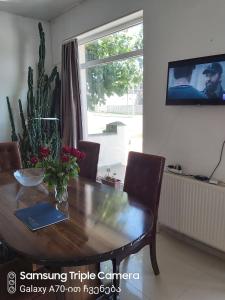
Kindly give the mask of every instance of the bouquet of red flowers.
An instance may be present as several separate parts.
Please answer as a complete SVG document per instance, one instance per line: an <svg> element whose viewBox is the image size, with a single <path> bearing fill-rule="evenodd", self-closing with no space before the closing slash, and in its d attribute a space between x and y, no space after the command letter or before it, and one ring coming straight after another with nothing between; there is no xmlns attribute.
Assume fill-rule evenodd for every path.
<svg viewBox="0 0 225 300"><path fill-rule="evenodd" d="M30 163L34 166L45 170L44 180L48 185L50 187L55 187L56 199L60 202L64 200L63 197L64 195L66 198L65 192L67 195L67 188L69 180L78 176L79 170L78 161L85 158L85 153L80 151L75 148L66 146L62 147L59 159L54 160L51 156L51 152L50 148L46 147L41 147L39 151L39 156L31 156Z"/></svg>

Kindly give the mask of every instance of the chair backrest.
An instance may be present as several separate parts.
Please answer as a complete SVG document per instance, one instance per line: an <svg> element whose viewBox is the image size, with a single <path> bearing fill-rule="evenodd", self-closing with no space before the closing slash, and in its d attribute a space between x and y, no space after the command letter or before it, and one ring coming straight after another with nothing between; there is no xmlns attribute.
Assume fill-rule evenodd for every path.
<svg viewBox="0 0 225 300"><path fill-rule="evenodd" d="M0 143L0 171L7 171L14 170L22 168L22 166L20 154L17 142L3 142L5 143Z"/></svg>
<svg viewBox="0 0 225 300"><path fill-rule="evenodd" d="M83 177L96 181L98 161L99 158L100 144L92 142L86 141L79 141L78 144L78 150L85 152L86 155L85 158L78 163L80 168L80 176Z"/></svg>
<svg viewBox="0 0 225 300"><path fill-rule="evenodd" d="M125 179L124 186L124 190L130 195L135 197L142 204L151 209L155 219L155 223L157 221L159 200L160 198L161 185L164 167L165 162L165 158L163 157L135 152L129 152L128 163L126 169Z"/></svg>

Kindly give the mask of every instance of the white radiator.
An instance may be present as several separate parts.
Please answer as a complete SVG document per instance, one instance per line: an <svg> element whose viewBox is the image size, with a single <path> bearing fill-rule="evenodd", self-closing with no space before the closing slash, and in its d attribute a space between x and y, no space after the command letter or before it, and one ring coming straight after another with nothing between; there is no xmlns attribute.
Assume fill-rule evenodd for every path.
<svg viewBox="0 0 225 300"><path fill-rule="evenodd" d="M168 173L164 173L159 210L159 223L164 225L197 240L223 251L225 251L225 187L221 186L217 186L202 182L186 177Z"/></svg>

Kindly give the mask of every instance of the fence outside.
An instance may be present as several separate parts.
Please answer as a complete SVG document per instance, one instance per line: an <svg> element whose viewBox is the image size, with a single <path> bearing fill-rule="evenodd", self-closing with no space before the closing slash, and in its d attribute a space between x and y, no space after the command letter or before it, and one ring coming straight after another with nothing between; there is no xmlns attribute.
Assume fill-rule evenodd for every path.
<svg viewBox="0 0 225 300"><path fill-rule="evenodd" d="M110 113L121 114L138 115L142 115L143 111L143 105L105 105L103 106L96 106L95 111L96 112L101 113Z"/></svg>

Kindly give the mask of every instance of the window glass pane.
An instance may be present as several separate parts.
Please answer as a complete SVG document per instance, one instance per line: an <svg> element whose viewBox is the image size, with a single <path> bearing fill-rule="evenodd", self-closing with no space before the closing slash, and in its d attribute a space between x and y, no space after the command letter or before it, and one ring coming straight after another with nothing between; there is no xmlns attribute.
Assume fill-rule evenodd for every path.
<svg viewBox="0 0 225 300"><path fill-rule="evenodd" d="M127 161L128 151L133 150L138 151L142 151L142 118L143 96L143 56L118 61L86 69L85 79L86 81L86 95L88 111L87 113L88 131L88 140L100 143L101 147L99 162L99 175L103 176L107 174L107 169L110 168L110 174L122 180L124 179L125 166Z"/></svg>
<svg viewBox="0 0 225 300"><path fill-rule="evenodd" d="M97 40L90 42L85 45L85 62L89 61L101 59L117 55L122 54L140 49L143 49L143 23L130 27L126 29L109 35Z"/></svg>

